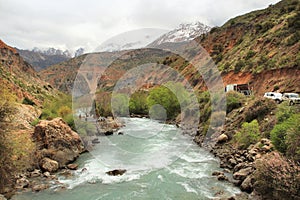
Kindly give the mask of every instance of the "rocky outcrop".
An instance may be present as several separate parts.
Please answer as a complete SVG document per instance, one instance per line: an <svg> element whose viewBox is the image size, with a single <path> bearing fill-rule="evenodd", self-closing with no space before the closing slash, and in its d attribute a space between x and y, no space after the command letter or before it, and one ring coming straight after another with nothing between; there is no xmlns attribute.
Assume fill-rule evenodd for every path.
<svg viewBox="0 0 300 200"><path fill-rule="evenodd" d="M43 161L50 159L58 163L58 168L64 167L69 163L75 160L84 149L81 139L77 133L71 130L71 128L60 118L56 118L50 121L42 120L36 125L33 136L37 144L37 156L38 160ZM39 162L42 169L52 171L57 167L45 167L45 162ZM51 161L52 165L54 163ZM44 158L47 157L47 159Z"/></svg>

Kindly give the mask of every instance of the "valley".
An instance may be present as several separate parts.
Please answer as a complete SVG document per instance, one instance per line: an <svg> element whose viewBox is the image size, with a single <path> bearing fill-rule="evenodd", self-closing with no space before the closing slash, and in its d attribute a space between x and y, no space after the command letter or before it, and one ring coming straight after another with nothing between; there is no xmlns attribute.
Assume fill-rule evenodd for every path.
<svg viewBox="0 0 300 200"><path fill-rule="evenodd" d="M72 57L69 51L50 48L46 50L23 50L10 46L0 39L0 195L0 199L37 199L41 200L60 199L249 199L300 199L300 142L299 121L300 105L283 101L279 103L263 96L267 92L300 94L300 25L300 3L296 0L281 0L276 4L232 18L221 26L210 27L200 22L181 24L172 31L145 29L125 33L133 34L129 40L123 39L124 33L114 37L89 54L83 48L79 48ZM244 84L250 89L249 96L235 91L225 91L225 87L232 84Z"/></svg>

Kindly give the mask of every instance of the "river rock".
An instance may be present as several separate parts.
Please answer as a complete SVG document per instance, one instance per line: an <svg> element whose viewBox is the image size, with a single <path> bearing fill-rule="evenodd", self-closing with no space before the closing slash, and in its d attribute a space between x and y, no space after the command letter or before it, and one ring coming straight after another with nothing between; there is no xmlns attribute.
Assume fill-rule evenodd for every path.
<svg viewBox="0 0 300 200"><path fill-rule="evenodd" d="M40 159L47 157L58 162L60 168L71 162L76 158L84 151L84 147L81 139L78 134L71 129L61 118L56 118L50 121L46 120L42 120L36 125L33 136L37 144L37 158Z"/></svg>
<svg viewBox="0 0 300 200"><path fill-rule="evenodd" d="M0 196L0 200L8 200L4 197L6 196L3 196L1 193Z"/></svg>
<svg viewBox="0 0 300 200"><path fill-rule="evenodd" d="M68 169L73 170L77 170L78 168L78 164L72 163L74 164L68 164L67 167Z"/></svg>
<svg viewBox="0 0 300 200"><path fill-rule="evenodd" d="M17 189L21 189L25 188L29 186L29 181L25 178L21 178L16 181L16 185L15 188Z"/></svg>
<svg viewBox="0 0 300 200"><path fill-rule="evenodd" d="M114 169L116 170L112 170L105 173L109 175L112 176L120 176L124 174L127 170L123 169Z"/></svg>
<svg viewBox="0 0 300 200"><path fill-rule="evenodd" d="M73 174L70 170L66 169L63 170L58 174L65 177L66 178L70 178L74 175Z"/></svg>
<svg viewBox="0 0 300 200"><path fill-rule="evenodd" d="M233 178L238 180L242 180L246 179L247 176L253 172L253 168L251 167L246 167L248 168L244 168L233 174Z"/></svg>
<svg viewBox="0 0 300 200"><path fill-rule="evenodd" d="M35 192L39 192L39 191L47 189L49 186L45 184L37 184L39 185L35 185L32 187L32 191Z"/></svg>
<svg viewBox="0 0 300 200"><path fill-rule="evenodd" d="M220 135L217 139L217 143L223 143L227 141L228 140L228 136L227 135L223 133L223 134Z"/></svg>
<svg viewBox="0 0 300 200"><path fill-rule="evenodd" d="M41 176L42 173L41 172L39 169L35 169L34 171L30 172L30 177L32 177L32 178Z"/></svg>
<svg viewBox="0 0 300 200"><path fill-rule="evenodd" d="M113 130L109 130L105 132L104 131L104 135L109 136L109 135L113 135Z"/></svg>
<svg viewBox="0 0 300 200"><path fill-rule="evenodd" d="M254 180L252 176L251 175L247 177L242 183L240 187L241 187L241 190L246 192L251 193L253 190L253 184Z"/></svg>
<svg viewBox="0 0 300 200"><path fill-rule="evenodd" d="M224 175L224 172L216 171L215 170L212 174L212 176L215 176Z"/></svg>
<svg viewBox="0 0 300 200"><path fill-rule="evenodd" d="M217 176L217 179L220 181L227 181L228 180L227 176L223 175L225 174L221 174Z"/></svg>
<svg viewBox="0 0 300 200"><path fill-rule="evenodd" d="M58 170L59 166L58 162L49 158L46 157L42 159L40 165L41 168L46 171L51 172L56 172Z"/></svg>
<svg viewBox="0 0 300 200"><path fill-rule="evenodd" d="M96 138L92 140L92 144L96 144L100 143L99 139L97 138Z"/></svg>
<svg viewBox="0 0 300 200"><path fill-rule="evenodd" d="M228 161L233 168L235 165L237 165L237 161L233 158L230 158Z"/></svg>
<svg viewBox="0 0 300 200"><path fill-rule="evenodd" d="M44 177L49 178L51 176L50 172L47 171L43 173Z"/></svg>

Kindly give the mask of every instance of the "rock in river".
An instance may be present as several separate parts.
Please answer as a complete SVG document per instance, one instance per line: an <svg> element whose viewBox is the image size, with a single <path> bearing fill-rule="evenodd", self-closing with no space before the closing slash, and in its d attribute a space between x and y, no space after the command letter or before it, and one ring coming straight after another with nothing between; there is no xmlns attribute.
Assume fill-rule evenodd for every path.
<svg viewBox="0 0 300 200"><path fill-rule="evenodd" d="M123 169L114 169L116 170L112 170L105 173L109 175L112 176L120 176L124 174L127 170Z"/></svg>

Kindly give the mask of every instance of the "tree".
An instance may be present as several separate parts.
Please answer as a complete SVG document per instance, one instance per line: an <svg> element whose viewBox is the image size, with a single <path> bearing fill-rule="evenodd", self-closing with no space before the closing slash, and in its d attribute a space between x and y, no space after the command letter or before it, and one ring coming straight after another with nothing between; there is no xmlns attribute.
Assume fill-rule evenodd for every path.
<svg viewBox="0 0 300 200"><path fill-rule="evenodd" d="M147 99L147 104L149 108L150 108L155 105L161 105L166 111L167 115L167 119L172 119L176 117L180 112L180 105L174 93L173 93L167 88L163 86L159 86L151 90Z"/></svg>

